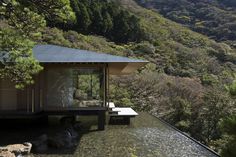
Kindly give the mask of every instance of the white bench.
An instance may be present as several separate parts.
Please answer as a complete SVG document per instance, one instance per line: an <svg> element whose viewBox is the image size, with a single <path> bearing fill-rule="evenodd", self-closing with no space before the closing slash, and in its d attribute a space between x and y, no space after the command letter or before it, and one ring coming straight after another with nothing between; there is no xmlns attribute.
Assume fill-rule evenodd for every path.
<svg viewBox="0 0 236 157"><path fill-rule="evenodd" d="M132 109L133 108L119 107L114 107L113 109L112 107L112 111L115 112L111 114L114 116L136 116L139 114Z"/></svg>
<svg viewBox="0 0 236 157"><path fill-rule="evenodd" d="M130 118L137 116L138 116L138 113L133 110L132 108L122 107L115 107L110 109L112 110L109 112L110 118L110 120L115 117L122 117L125 121L126 123L130 124Z"/></svg>

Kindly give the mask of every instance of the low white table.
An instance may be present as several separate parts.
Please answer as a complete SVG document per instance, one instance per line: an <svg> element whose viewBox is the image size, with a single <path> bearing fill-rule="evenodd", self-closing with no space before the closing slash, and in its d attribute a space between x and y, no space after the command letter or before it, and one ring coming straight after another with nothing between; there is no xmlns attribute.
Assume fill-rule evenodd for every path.
<svg viewBox="0 0 236 157"><path fill-rule="evenodd" d="M111 112L109 112L110 118L110 120L114 118L115 117L122 117L125 121L126 123L130 124L130 118L137 116L138 116L138 113L133 110L132 108L120 107L114 107L116 108L112 108Z"/></svg>
<svg viewBox="0 0 236 157"><path fill-rule="evenodd" d="M113 115L115 116L136 116L139 114L136 112L131 108L119 107L114 107L116 108L112 108L113 113L114 112L116 112L118 113Z"/></svg>

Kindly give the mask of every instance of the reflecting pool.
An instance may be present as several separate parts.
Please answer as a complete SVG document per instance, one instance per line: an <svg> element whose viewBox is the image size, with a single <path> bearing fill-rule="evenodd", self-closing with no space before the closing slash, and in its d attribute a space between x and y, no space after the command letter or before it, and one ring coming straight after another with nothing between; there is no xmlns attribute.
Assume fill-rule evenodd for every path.
<svg viewBox="0 0 236 157"><path fill-rule="evenodd" d="M68 157L76 156L81 157L153 157L188 157L192 156L197 157L212 157L217 156L206 149L185 136L164 124L161 121L147 113L140 113L140 115L136 117L131 120L131 125L106 125L106 129L103 131L97 131L96 121L96 117L80 117L77 119L81 121L82 129L78 132L80 136L76 147L72 149L68 149L52 150L43 154L32 154L32 156L41 157L61 157L59 156ZM18 142L25 140L30 140L33 136L37 136L43 133L52 134L60 126L54 125L52 126L36 127L25 129L20 129L17 131L7 132L1 132L0 138L6 141L2 140L0 144L5 144L8 142L14 141L13 137L18 135ZM19 135L27 132L27 136L23 136L19 137ZM6 135L3 137L3 133Z"/></svg>

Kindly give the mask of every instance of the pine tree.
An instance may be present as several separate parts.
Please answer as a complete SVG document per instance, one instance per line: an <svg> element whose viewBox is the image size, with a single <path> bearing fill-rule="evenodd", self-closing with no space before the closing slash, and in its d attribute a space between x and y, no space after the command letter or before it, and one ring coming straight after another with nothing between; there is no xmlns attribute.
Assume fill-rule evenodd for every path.
<svg viewBox="0 0 236 157"><path fill-rule="evenodd" d="M0 79L8 79L14 83L15 83L17 88L24 88L25 86L33 83L33 75L37 74L42 68L39 64L34 58L32 52L32 48L34 47L35 41L40 40L41 35L41 31L46 27L46 19L49 25L51 21L54 24L62 23L66 23L74 20L75 16L70 6L70 0L31 0L27 1L21 0L10 0L6 1L0 1L0 9L1 19L4 24L0 26L0 33L1 37L0 44L0 54L4 59L0 59Z"/></svg>
<svg viewBox="0 0 236 157"><path fill-rule="evenodd" d="M128 40L128 34L130 27L129 29L128 18L128 13L126 11L122 11L113 19L115 19L114 22L114 26L112 31L112 35L114 40L121 43L123 42L127 42Z"/></svg>
<svg viewBox="0 0 236 157"><path fill-rule="evenodd" d="M139 19L138 19L136 16L132 15L129 17L129 21L128 19L130 29L128 34L129 40L130 41L140 41L141 31L140 27L141 28Z"/></svg>
<svg viewBox="0 0 236 157"><path fill-rule="evenodd" d="M93 19L91 31L94 33L101 35L102 35L103 25L104 27L103 22L103 18L101 12L101 7L98 3L94 2L91 6L92 13L93 15Z"/></svg>
<svg viewBox="0 0 236 157"><path fill-rule="evenodd" d="M87 32L90 25L92 23L87 9L85 5L82 3L78 3L79 7L79 11L80 10L78 15L77 18L78 27L80 27L77 29Z"/></svg>
<svg viewBox="0 0 236 157"><path fill-rule="evenodd" d="M103 16L103 24L102 33L103 33L107 35L109 34L113 26L113 22L111 17L109 13L107 12L105 12Z"/></svg>

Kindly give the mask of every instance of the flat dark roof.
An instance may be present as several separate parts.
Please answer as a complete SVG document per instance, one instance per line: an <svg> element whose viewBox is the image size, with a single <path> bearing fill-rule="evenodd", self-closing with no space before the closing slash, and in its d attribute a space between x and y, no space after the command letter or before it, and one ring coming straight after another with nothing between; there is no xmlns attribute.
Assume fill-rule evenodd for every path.
<svg viewBox="0 0 236 157"><path fill-rule="evenodd" d="M97 52L77 49L54 45L36 45L33 49L33 56L34 56L36 60L43 64L52 63L89 63L87 64L94 63L104 63L108 65L109 70L109 74L120 75L125 74L129 74L133 72L143 66L147 64L149 62L143 60L113 55ZM2 52L1 54L0 52L0 63L7 59L7 53Z"/></svg>
<svg viewBox="0 0 236 157"><path fill-rule="evenodd" d="M33 54L36 59L41 63L147 63L147 61L125 57L118 56L91 51L76 49L53 45L36 45L33 49Z"/></svg>

